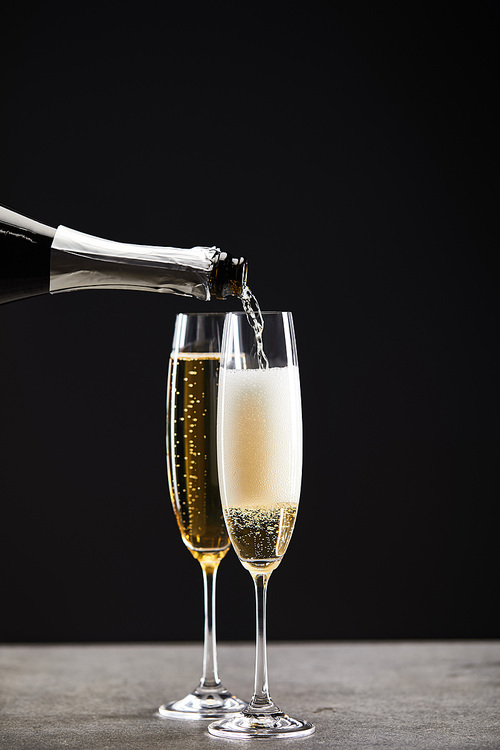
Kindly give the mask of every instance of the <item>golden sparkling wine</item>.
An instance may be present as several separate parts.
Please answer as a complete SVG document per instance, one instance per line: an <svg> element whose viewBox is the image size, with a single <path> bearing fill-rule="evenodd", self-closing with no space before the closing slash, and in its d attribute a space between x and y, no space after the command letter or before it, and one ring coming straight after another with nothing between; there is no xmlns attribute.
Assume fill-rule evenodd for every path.
<svg viewBox="0 0 500 750"><path fill-rule="evenodd" d="M276 507L248 508L228 508L225 513L226 520L234 547L241 562L250 572L270 572L278 566L286 550L293 531L297 510L297 505L291 503Z"/></svg>
<svg viewBox="0 0 500 750"><path fill-rule="evenodd" d="M243 566L253 573L271 572L278 566L286 550L292 534L300 495L302 456L301 406L298 367L290 367L226 370L223 398L219 399L219 419L218 450L220 474L223 478L222 491L222 502L228 530L236 552Z"/></svg>
<svg viewBox="0 0 500 750"><path fill-rule="evenodd" d="M217 470L216 445L216 421L218 378L220 358L219 353L181 353L170 359L169 367L167 408L170 416L168 422L170 430L167 441L167 458L170 492L175 513L183 541L196 559L202 563L216 562L223 558L229 548L229 540L222 513Z"/></svg>

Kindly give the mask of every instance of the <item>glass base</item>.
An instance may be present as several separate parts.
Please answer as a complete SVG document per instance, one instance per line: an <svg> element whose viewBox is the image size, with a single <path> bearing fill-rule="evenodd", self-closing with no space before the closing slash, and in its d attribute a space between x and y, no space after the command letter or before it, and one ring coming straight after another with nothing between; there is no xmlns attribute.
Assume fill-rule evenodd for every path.
<svg viewBox="0 0 500 750"><path fill-rule="evenodd" d="M182 699L164 704L158 709L160 715L167 718L196 720L197 719L210 719L230 716L241 712L248 704L229 693L223 684L211 689L199 687Z"/></svg>
<svg viewBox="0 0 500 750"><path fill-rule="evenodd" d="M230 739L271 739L293 737L302 737L312 734L315 730L315 726L309 722L295 719L279 711L279 713L256 715L242 713L234 717L215 722L208 726L209 733L214 736Z"/></svg>

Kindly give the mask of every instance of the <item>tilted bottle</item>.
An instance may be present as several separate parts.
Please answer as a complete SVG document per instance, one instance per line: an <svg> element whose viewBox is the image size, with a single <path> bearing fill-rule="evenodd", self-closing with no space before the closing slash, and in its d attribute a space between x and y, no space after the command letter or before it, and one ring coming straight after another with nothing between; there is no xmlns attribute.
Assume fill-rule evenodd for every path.
<svg viewBox="0 0 500 750"><path fill-rule="evenodd" d="M189 249L129 244L102 239L61 226L56 229L0 206L0 304L47 293L89 289L123 289L162 292L209 300L212 296L221 299L231 295L240 296L246 284L247 262L244 258L237 258L214 247L196 247Z"/></svg>

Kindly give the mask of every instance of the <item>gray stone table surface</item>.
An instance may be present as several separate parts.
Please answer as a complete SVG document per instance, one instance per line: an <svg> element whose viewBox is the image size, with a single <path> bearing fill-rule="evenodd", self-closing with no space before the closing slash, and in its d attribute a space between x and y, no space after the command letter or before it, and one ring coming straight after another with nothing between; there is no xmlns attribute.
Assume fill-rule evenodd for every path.
<svg viewBox="0 0 500 750"><path fill-rule="evenodd" d="M500 749L500 641L424 642L319 642L273 643L269 645L270 688L274 700L291 715L312 720L317 733L304 739L276 739L263 743L269 750L291 744L306 750L317 748L405 750ZM155 710L163 701L182 697L199 682L202 644L170 644L10 645L0 646L0 749L5 750L116 750L144 750L198 748L213 750L250 743L214 738L207 733L207 722L162 719ZM227 688L248 700L253 684L254 644L245 643L219 645L219 672Z"/></svg>

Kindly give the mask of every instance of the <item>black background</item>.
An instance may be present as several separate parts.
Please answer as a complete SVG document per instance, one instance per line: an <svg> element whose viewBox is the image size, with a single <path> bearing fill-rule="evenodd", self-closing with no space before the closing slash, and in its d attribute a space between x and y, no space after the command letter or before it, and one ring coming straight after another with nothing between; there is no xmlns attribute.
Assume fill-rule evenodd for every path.
<svg viewBox="0 0 500 750"><path fill-rule="evenodd" d="M213 244L250 260L250 285L264 308L294 312L303 390L305 457L300 515L287 556L269 585L269 636L274 639L498 637L498 525L496 517L498 451L496 298L498 279L498 14L491 3L338 3L84 3L11 5L0 48L2 135L0 202L52 226L63 224L107 239L184 247ZM105 641L190 640L202 638L202 592L200 568L182 545L168 497L164 450L165 380L175 315L182 310L239 308L236 301L202 304L176 297L128 292L83 292L29 300L0 307L2 575L0 641ZM254 638L252 581L231 552L219 569L218 634L222 640Z"/></svg>

